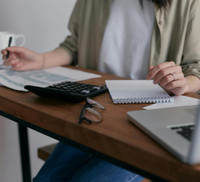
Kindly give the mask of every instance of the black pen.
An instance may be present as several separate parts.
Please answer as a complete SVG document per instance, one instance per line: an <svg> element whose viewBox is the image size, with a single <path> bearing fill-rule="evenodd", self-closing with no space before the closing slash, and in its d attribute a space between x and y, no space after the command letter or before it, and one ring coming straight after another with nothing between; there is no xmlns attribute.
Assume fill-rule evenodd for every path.
<svg viewBox="0 0 200 182"><path fill-rule="evenodd" d="M10 47L12 42L12 36L10 36L9 39L8 43L8 47ZM9 52L8 50L6 57L8 60L9 56Z"/></svg>

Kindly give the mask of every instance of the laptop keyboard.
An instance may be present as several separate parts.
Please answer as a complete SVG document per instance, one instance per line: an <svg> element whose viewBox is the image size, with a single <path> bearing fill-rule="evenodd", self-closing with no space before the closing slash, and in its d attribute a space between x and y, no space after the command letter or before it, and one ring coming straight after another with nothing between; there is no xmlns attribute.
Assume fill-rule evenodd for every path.
<svg viewBox="0 0 200 182"><path fill-rule="evenodd" d="M171 127L171 129L175 131L179 134L186 138L186 139L191 140L193 129L194 131L194 126L196 125L192 124L189 124L191 125L187 125L181 126Z"/></svg>

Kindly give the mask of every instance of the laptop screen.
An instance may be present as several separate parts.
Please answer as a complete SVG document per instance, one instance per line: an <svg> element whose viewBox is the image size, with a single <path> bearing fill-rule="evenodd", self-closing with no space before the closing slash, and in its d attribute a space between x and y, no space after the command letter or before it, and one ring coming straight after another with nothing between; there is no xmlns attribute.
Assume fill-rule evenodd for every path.
<svg viewBox="0 0 200 182"><path fill-rule="evenodd" d="M200 103L198 109L198 110L196 114L197 116L196 122L194 130L192 137L191 147L190 147L188 159L189 163L192 164L199 162L200 162Z"/></svg>

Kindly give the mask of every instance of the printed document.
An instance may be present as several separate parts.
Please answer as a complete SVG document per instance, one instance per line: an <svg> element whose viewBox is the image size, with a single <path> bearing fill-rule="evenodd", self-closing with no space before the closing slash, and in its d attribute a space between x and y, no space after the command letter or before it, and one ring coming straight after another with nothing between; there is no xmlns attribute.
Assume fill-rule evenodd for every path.
<svg viewBox="0 0 200 182"><path fill-rule="evenodd" d="M26 85L30 85L44 87L57 83L65 81L78 81L101 77L100 75L85 72L64 67L57 67L49 68L41 70L25 71L14 71L8 67L9 68L0 69L0 84L1 84L9 88L19 91L28 91L23 87Z"/></svg>

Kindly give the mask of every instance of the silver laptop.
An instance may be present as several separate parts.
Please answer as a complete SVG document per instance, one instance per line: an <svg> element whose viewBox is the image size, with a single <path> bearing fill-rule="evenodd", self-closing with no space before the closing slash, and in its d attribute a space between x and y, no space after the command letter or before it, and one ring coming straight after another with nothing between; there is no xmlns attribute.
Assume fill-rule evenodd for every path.
<svg viewBox="0 0 200 182"><path fill-rule="evenodd" d="M159 143L168 150L179 159L184 162L189 164L193 164L200 163L200 105L198 106L190 106L159 109L150 110L132 111L127 112L128 119L140 128Z"/></svg>

